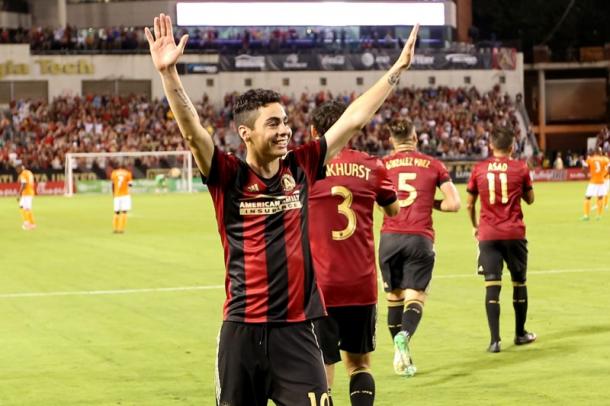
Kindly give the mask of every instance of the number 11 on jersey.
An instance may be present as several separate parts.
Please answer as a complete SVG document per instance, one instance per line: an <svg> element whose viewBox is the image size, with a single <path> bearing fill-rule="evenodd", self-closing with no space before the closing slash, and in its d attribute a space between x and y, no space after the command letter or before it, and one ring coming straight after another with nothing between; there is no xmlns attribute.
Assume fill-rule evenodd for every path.
<svg viewBox="0 0 610 406"><path fill-rule="evenodd" d="M489 172L487 174L489 193L489 200L490 204L496 204L496 181L495 183L496 174ZM501 203L504 204L508 203L508 178L506 173L499 173L498 176L500 181L501 193Z"/></svg>

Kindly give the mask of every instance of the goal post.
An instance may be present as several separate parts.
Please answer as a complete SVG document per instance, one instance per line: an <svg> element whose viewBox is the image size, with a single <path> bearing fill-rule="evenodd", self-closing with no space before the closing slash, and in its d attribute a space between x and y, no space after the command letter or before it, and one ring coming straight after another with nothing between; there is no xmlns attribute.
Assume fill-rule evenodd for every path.
<svg viewBox="0 0 610 406"><path fill-rule="evenodd" d="M77 189L76 175L80 173L95 173L102 174L101 180L109 180L109 171L119 166L126 167L134 172L134 179L153 181L157 175L161 175L175 180L178 186L176 191L193 192L193 159L190 151L137 151L132 152L110 152L88 153L65 153L65 196L72 196Z"/></svg>

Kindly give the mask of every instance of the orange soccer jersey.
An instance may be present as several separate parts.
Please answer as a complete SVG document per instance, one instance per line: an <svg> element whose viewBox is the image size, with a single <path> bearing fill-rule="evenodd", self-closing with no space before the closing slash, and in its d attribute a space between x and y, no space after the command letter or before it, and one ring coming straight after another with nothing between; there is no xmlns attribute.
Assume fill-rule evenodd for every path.
<svg viewBox="0 0 610 406"><path fill-rule="evenodd" d="M112 172L111 177L113 184L113 193L115 197L125 196L129 195L129 185L132 180L132 175L130 171L123 169L117 169Z"/></svg>
<svg viewBox="0 0 610 406"><path fill-rule="evenodd" d="M26 184L22 192L22 196L32 196L35 194L34 183L34 177L32 172L26 169L19 174L18 181L22 184Z"/></svg>
<svg viewBox="0 0 610 406"><path fill-rule="evenodd" d="M604 156L591 156L587 158L586 163L590 173L590 183L595 184L603 184L608 173L608 166L610 162L609 158Z"/></svg>

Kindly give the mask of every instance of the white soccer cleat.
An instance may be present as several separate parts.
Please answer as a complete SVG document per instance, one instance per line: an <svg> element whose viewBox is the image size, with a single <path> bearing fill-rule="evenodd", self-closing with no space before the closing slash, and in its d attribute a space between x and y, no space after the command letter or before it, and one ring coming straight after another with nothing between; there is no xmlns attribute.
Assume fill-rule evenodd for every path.
<svg viewBox="0 0 610 406"><path fill-rule="evenodd" d="M395 373L402 376L409 377L414 376L417 370L413 363L410 355L409 342L409 337L403 330L395 336L394 341L395 352L393 365Z"/></svg>

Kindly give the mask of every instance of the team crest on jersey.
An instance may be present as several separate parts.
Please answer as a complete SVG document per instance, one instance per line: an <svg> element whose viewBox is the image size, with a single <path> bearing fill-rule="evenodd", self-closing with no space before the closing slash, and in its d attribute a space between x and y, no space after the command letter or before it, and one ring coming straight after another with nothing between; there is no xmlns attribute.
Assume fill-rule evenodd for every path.
<svg viewBox="0 0 610 406"><path fill-rule="evenodd" d="M284 192L288 192L292 191L295 187L296 183L292 175L288 174L284 174L281 179L281 184L284 191Z"/></svg>
<svg viewBox="0 0 610 406"><path fill-rule="evenodd" d="M247 191L252 192L258 192L259 190L259 185L256 183L254 183L246 187Z"/></svg>

